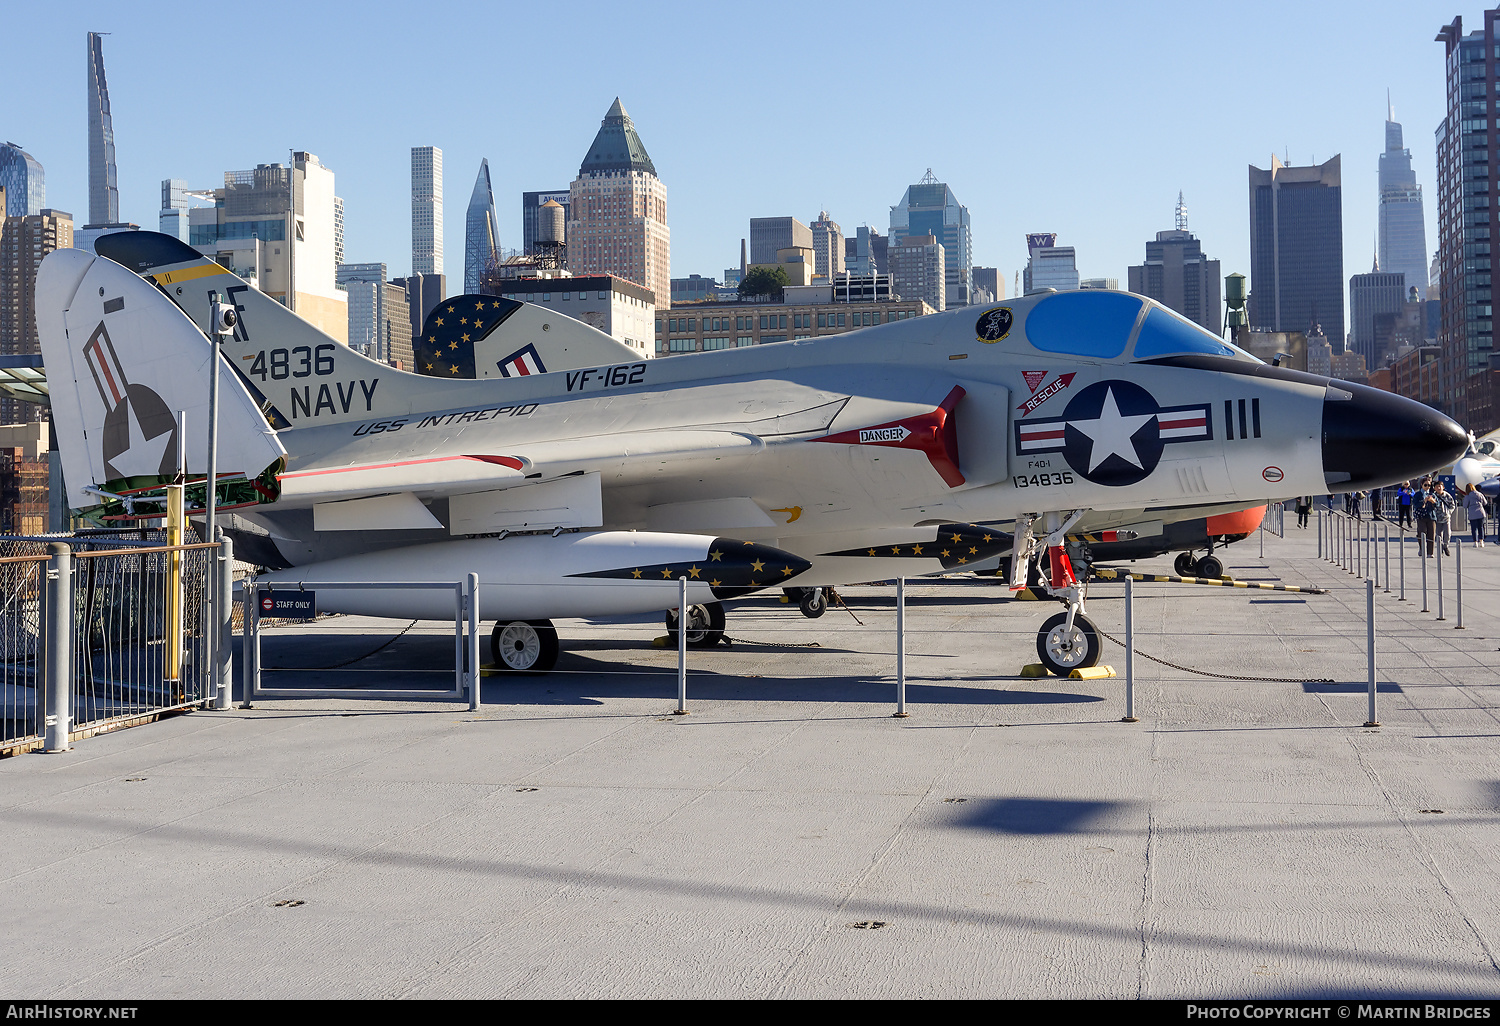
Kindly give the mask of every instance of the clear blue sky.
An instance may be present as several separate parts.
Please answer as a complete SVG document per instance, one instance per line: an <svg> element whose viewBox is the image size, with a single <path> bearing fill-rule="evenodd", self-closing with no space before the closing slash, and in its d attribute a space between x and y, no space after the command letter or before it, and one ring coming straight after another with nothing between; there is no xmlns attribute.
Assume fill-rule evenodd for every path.
<svg viewBox="0 0 1500 1026"><path fill-rule="evenodd" d="M673 275L717 275L734 263L750 217L793 215L808 223L825 207L848 233L864 222L886 231L890 205L930 167L971 210L976 264L1000 267L1009 284L1025 260L1024 233L1050 230L1078 249L1081 274L1124 278L1156 231L1170 229L1178 190L1185 192L1191 228L1225 272L1249 272L1247 165L1268 166L1272 151L1301 164L1343 153L1344 276L1369 270L1376 222L1376 170L1389 88L1426 197L1428 251L1436 248L1434 129L1444 112L1443 60L1435 32L1461 13L1467 30L1482 26L1482 8L1429 2L1091 3L597 3L263 3L20 3L7 11L1 137L21 144L46 166L49 205L87 217L86 31L105 31L123 218L155 229L162 178L185 178L196 189L220 186L223 172L286 159L289 149L309 149L333 170L346 207L346 260L386 262L394 275L410 270L409 147L436 144L445 152L445 269L461 283L464 212L481 157L491 164L503 245L519 244L521 191L567 187L613 98L620 96L668 189Z"/></svg>

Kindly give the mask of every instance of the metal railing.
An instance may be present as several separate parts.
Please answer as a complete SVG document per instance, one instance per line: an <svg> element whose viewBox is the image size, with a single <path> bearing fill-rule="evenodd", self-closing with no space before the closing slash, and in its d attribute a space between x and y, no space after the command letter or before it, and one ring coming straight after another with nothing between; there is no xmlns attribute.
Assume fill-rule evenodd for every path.
<svg viewBox="0 0 1500 1026"><path fill-rule="evenodd" d="M0 540L0 696L0 755L46 746L50 750L64 750L72 740L205 703L216 696L212 582L215 562L227 567L229 543L156 544L113 537L59 536L55 539L11 538Z"/></svg>
<svg viewBox="0 0 1500 1026"><path fill-rule="evenodd" d="M270 595L269 586L249 578L239 584L243 636L242 655L244 707L248 708L254 700L266 698L381 698L385 699L432 698L469 701L470 710L478 710L480 701L479 622L479 580L477 574L469 573L465 580L457 582L317 582L315 591L437 590L454 592L454 684L452 690L440 691L405 688L315 688L301 687L267 688L262 683L263 673L289 668L266 667L263 663L261 643L261 614L263 600ZM346 666L325 667L321 672L384 673L389 671L351 669ZM421 672L444 673L449 671L436 669L429 671L403 670L403 677Z"/></svg>

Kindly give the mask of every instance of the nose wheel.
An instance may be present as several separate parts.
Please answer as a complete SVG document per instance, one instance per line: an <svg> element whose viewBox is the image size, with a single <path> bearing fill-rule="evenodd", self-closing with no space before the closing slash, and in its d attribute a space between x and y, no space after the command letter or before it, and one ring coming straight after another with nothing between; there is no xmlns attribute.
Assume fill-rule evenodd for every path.
<svg viewBox="0 0 1500 1026"><path fill-rule="evenodd" d="M1056 676L1065 677L1073 670L1097 665L1101 652L1100 636L1094 625L1083 615L1072 612L1060 612L1046 620L1037 635L1037 649L1040 662Z"/></svg>

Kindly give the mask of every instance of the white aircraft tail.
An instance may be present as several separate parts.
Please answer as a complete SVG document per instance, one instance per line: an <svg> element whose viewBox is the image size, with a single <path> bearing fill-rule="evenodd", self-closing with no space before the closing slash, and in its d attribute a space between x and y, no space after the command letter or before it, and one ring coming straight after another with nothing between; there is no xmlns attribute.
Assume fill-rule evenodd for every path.
<svg viewBox="0 0 1500 1026"><path fill-rule="evenodd" d="M398 368L355 352L224 267L171 236L150 232L121 232L96 239L96 251L151 281L204 331L209 328L212 292L236 306L240 321L223 350L250 390L263 398L262 408L274 428L317 426L339 421L366 420L408 412L419 394L424 408L441 408L442 394L431 389L439 381L515 378L643 360L646 355L579 320L551 309L494 296L458 296L443 300L428 314L420 336L413 339L413 366Z"/></svg>
<svg viewBox="0 0 1500 1026"><path fill-rule="evenodd" d="M208 458L208 408L213 369L219 373L218 501L225 509L275 500L286 452L255 401L222 358L217 358L207 337L150 283L116 263L73 249L56 251L45 258L37 276L37 322L70 506L76 510L105 506L104 514L159 515L162 486L175 480L185 464L189 506L202 506ZM184 436L179 430L179 415L187 427Z"/></svg>

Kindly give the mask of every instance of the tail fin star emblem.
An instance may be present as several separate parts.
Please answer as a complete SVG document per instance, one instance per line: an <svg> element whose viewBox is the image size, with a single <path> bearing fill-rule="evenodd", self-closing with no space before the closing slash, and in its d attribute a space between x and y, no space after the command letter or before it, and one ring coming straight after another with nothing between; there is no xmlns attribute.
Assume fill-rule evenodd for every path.
<svg viewBox="0 0 1500 1026"><path fill-rule="evenodd" d="M165 402L150 388L129 382L102 320L83 347L83 354L106 410L102 434L102 457L110 480L172 474L176 465L176 422Z"/></svg>

